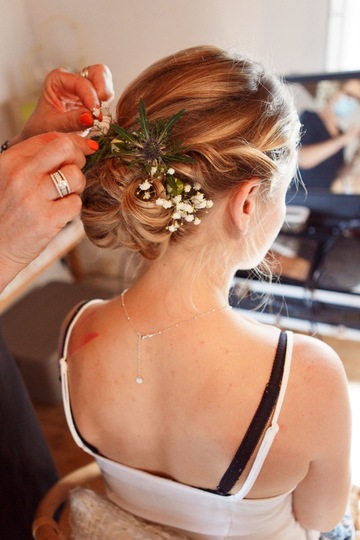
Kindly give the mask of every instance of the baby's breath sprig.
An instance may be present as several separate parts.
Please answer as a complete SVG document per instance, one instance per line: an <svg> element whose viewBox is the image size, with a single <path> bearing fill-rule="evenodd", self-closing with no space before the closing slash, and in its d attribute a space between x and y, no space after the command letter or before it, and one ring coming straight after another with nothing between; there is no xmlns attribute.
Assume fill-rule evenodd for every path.
<svg viewBox="0 0 360 540"><path fill-rule="evenodd" d="M205 198L199 183L185 183L176 176L175 169L169 164L192 162L192 158L186 154L189 148L170 137L174 126L180 119L185 111L181 110L168 119L162 118L153 121L149 121L142 98L139 103L139 112L138 121L140 128L131 132L111 122L109 129L105 130L96 137L100 149L87 159L85 172L98 162L109 157L120 156L129 160L129 166L143 167L146 177L140 185L137 194L143 201L152 202L166 209L173 209L167 229L171 234L176 231L186 222L192 222L197 226L201 221L196 214L199 210L207 210L213 206L213 202ZM153 184L155 180L160 181L164 187L162 194L158 196Z"/></svg>

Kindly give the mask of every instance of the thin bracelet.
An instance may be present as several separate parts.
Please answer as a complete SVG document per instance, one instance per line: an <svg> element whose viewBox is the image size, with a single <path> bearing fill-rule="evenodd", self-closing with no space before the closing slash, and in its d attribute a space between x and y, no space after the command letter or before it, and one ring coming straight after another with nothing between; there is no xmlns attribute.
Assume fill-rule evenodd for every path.
<svg viewBox="0 0 360 540"><path fill-rule="evenodd" d="M0 154L4 152L4 151L8 149L8 146L10 142L10 140L6 140L0 147Z"/></svg>

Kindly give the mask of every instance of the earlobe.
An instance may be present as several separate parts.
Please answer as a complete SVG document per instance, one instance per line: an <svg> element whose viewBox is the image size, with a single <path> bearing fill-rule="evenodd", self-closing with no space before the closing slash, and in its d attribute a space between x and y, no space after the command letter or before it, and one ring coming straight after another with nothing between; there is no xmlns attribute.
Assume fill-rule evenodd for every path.
<svg viewBox="0 0 360 540"><path fill-rule="evenodd" d="M247 232L249 225L250 218L256 205L256 196L260 186L259 178L254 178L245 183L241 184L234 195L229 204L230 215L237 230L243 234Z"/></svg>

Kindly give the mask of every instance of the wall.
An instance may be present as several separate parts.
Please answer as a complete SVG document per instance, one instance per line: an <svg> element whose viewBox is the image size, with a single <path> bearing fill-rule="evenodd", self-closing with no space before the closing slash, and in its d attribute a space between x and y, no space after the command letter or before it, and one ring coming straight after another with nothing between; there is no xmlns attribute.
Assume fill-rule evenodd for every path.
<svg viewBox="0 0 360 540"><path fill-rule="evenodd" d="M219 0L22 0L27 8L28 25L36 39L32 49L27 51L30 72L34 74L34 83L51 68L57 66L68 66L78 69L90 63L102 62L108 64L114 74L115 87L118 95L126 83L151 62L178 49L197 44L210 43L224 47L241 49L269 65L278 72L295 72L318 71L324 70L328 0Z"/></svg>
<svg viewBox="0 0 360 540"><path fill-rule="evenodd" d="M12 135L15 128L14 121L13 109L12 105L18 103L18 95L29 95L30 89L25 81L26 64L28 52L33 46L33 39L28 20L26 20L26 8L24 0L0 0L1 25L0 70L0 144Z"/></svg>

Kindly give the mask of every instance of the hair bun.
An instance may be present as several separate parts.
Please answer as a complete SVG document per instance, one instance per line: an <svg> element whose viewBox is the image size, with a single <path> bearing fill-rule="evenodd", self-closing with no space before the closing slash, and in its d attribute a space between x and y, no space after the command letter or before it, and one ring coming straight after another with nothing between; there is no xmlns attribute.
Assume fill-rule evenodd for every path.
<svg viewBox="0 0 360 540"><path fill-rule="evenodd" d="M169 241L170 233L166 228L171 215L169 211L153 202L145 201L138 197L139 186L144 180L139 174L139 170L122 163L120 157L106 159L95 165L87 174L87 185L83 195L82 219L87 236L97 247L112 248L124 247L134 252L140 252L145 258L152 259L158 257Z"/></svg>

